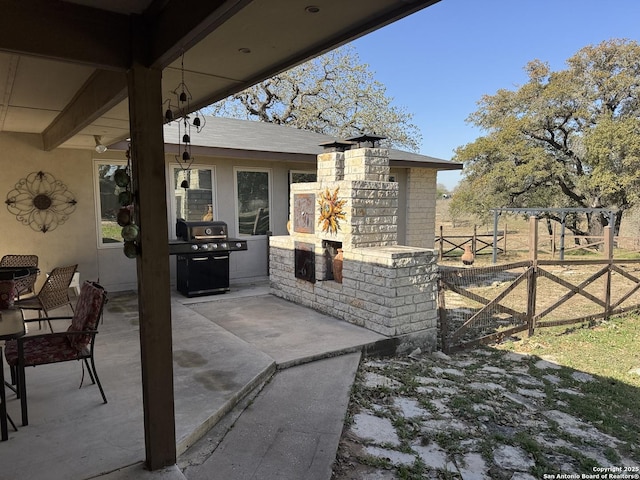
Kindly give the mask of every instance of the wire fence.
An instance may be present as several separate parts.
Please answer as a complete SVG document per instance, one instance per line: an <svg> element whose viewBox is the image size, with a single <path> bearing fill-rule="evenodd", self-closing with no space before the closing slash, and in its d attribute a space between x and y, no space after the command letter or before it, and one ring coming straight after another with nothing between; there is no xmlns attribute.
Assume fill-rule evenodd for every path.
<svg viewBox="0 0 640 480"><path fill-rule="evenodd" d="M484 267L454 267L440 266L438 301L442 350L451 351L483 343L494 342L523 331L532 336L537 328L596 321L640 309L640 259L614 259L614 242L610 231L606 230L602 242L603 258L563 260L538 258L540 238L535 228L529 239L529 258L523 261Z"/></svg>
<svg viewBox="0 0 640 480"><path fill-rule="evenodd" d="M640 260L547 261L528 261L482 268L468 268L440 267L438 299L442 350L449 351L481 344L499 341L516 333L526 331L530 336L539 328L589 322L608 318L640 309Z"/></svg>

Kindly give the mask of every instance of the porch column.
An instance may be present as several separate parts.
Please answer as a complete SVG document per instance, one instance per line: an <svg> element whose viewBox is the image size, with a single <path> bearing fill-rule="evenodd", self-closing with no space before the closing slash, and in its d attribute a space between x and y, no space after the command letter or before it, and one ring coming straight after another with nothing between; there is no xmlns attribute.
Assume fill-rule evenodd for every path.
<svg viewBox="0 0 640 480"><path fill-rule="evenodd" d="M127 72L131 142L132 169L137 221L140 228L139 244L140 248L137 259L137 272L145 439L146 465L152 471L176 463L176 447L173 378L169 256L168 249L168 231L162 113L161 71L135 64Z"/></svg>

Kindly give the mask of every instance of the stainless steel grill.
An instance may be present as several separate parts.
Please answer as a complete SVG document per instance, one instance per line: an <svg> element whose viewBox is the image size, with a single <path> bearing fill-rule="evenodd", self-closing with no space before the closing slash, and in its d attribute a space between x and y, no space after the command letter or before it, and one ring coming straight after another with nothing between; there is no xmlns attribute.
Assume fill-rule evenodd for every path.
<svg viewBox="0 0 640 480"><path fill-rule="evenodd" d="M218 293L223 293L229 291L229 252L247 250L247 241L241 239L229 238L227 224L221 221L209 222L204 221L190 222L180 219L176 223L176 234L178 240L169 242L169 253L176 255L177 269L177 288L179 292L188 297Z"/></svg>

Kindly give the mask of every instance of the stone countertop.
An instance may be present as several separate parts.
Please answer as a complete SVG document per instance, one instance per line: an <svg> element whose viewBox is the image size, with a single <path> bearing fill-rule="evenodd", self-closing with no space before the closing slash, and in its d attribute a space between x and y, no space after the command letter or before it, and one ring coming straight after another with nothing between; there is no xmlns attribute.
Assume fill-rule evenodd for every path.
<svg viewBox="0 0 640 480"><path fill-rule="evenodd" d="M365 256L384 256L390 258L397 258L420 255L436 255L435 250L403 245L390 245L388 246L383 246L359 248L344 250L345 254ZM306 235L297 234L295 237L290 235L274 236L269 237L269 242L271 246L283 248L293 248L296 241L311 243L315 243L317 239L315 235L311 234Z"/></svg>

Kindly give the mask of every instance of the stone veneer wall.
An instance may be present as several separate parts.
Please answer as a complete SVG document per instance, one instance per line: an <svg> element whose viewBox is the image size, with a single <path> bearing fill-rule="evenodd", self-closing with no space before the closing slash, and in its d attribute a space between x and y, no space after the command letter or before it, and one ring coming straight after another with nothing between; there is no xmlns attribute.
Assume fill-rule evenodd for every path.
<svg viewBox="0 0 640 480"><path fill-rule="evenodd" d="M407 183L406 229L406 245L430 249L434 248L435 230L435 223L437 192L437 171L432 169L411 168L408 170Z"/></svg>
<svg viewBox="0 0 640 480"><path fill-rule="evenodd" d="M360 248L344 252L342 284L329 280L311 283L294 277L294 239L290 236L279 236L270 238L270 277L272 294L388 336L399 337L399 350L404 351L419 347L429 350L437 349L438 326L437 313L437 255L431 250L402 246ZM316 271L322 270L324 261L322 255L316 255Z"/></svg>
<svg viewBox="0 0 640 480"><path fill-rule="evenodd" d="M374 181L345 181L336 183L340 188L339 194L347 200L345 208L348 220L337 235L323 234L317 234L323 239L332 241L337 240L343 242L343 250L357 248L397 244L397 231L398 187L397 183Z"/></svg>

